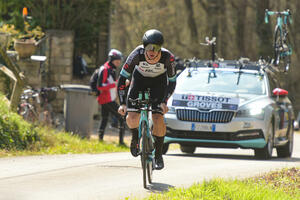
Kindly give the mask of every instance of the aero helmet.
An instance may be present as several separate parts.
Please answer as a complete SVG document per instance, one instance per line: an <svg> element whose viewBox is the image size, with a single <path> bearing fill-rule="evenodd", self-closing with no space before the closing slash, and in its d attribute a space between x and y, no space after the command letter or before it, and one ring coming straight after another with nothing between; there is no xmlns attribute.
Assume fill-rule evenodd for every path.
<svg viewBox="0 0 300 200"><path fill-rule="evenodd" d="M154 44L162 46L164 42L164 40L163 36L161 32L155 29L153 29L146 31L144 34L143 39L142 37L143 46L145 47L149 44Z"/></svg>

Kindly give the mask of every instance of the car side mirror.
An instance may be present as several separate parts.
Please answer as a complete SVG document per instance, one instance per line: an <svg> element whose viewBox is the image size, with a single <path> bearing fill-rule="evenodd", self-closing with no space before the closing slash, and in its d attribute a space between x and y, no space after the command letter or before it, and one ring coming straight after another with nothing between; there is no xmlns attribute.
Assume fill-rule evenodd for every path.
<svg viewBox="0 0 300 200"><path fill-rule="evenodd" d="M288 95L288 91L280 88L275 88L272 92L274 96L281 97L286 97Z"/></svg>

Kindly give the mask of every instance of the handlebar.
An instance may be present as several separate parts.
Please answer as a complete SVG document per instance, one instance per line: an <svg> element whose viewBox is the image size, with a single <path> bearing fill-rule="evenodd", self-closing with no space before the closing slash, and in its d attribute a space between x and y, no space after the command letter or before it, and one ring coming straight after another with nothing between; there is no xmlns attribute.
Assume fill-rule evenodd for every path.
<svg viewBox="0 0 300 200"><path fill-rule="evenodd" d="M150 96L150 89L148 88L147 90L143 91L139 91L139 93L138 98L134 99L130 98L127 100L132 103L132 104L137 106L141 108L144 107L150 107L148 106L154 103L159 103L158 99L151 99Z"/></svg>
<svg viewBox="0 0 300 200"><path fill-rule="evenodd" d="M211 41L209 38L210 37L205 37L205 39L206 43L199 43L202 45L208 46L212 46L211 52L212 54L212 61L215 61L216 54L215 53L216 41L216 37L212 37Z"/></svg>
<svg viewBox="0 0 300 200"><path fill-rule="evenodd" d="M28 89L24 90L22 95L25 96L29 97L30 96L35 97L39 95L41 93L42 93L46 92L51 91L57 92L60 88L60 86L56 86L58 87L43 87L39 89Z"/></svg>
<svg viewBox="0 0 300 200"><path fill-rule="evenodd" d="M284 20L286 24L287 20L288 17L290 23L292 23L291 15L292 15L290 10L288 9L281 12L277 11L269 11L267 8L265 11L265 23L269 23L268 16L276 15L283 16L284 16Z"/></svg>
<svg viewBox="0 0 300 200"><path fill-rule="evenodd" d="M214 37L210 40L209 41L209 37L205 37L205 39L206 43L199 43L202 45L208 46L212 45L216 45L216 37Z"/></svg>
<svg viewBox="0 0 300 200"><path fill-rule="evenodd" d="M58 87L44 87L40 89L40 92L44 92L51 91L57 92L60 88L60 86L56 86Z"/></svg>
<svg viewBox="0 0 300 200"><path fill-rule="evenodd" d="M129 98L128 101L130 101L133 105L142 106L148 105L150 104L157 103L159 102L156 98L155 100L149 99L144 99L142 100L138 98L137 99L133 99Z"/></svg>

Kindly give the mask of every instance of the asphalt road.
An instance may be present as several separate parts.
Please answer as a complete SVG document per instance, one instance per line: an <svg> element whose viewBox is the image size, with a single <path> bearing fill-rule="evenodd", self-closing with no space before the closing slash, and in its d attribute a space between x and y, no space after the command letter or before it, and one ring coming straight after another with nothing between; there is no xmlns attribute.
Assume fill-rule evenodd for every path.
<svg viewBox="0 0 300 200"><path fill-rule="evenodd" d="M300 136L298 133L295 137L294 153L292 159L280 159L276 158L276 152L274 150L273 159L268 161L255 160L253 150L225 149L220 149L198 148L194 155L187 155L183 154L179 151L171 151L164 157L165 161L165 169L154 172L154 184L146 191L142 185L142 172L139 159L131 157L129 153L115 153L92 155L69 155L47 156L33 156L27 157L5 158L0 159L0 200L48 200L52 199L73 200L124 199L127 197L133 197L142 198L153 192L167 191L169 187L178 187L182 186L187 187L195 182L199 182L216 177L235 178L240 178L252 176L265 172L285 167L300 166Z"/></svg>

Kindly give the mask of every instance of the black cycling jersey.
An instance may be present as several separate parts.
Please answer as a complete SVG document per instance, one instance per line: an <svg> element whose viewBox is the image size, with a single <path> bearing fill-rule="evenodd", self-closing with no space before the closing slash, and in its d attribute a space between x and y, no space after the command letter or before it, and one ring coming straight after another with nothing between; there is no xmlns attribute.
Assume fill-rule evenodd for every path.
<svg viewBox="0 0 300 200"><path fill-rule="evenodd" d="M152 92L151 98L159 99L162 102L166 102L168 98L172 95L176 85L176 73L174 59L174 55L164 48L161 49L161 57L159 61L155 64L151 64L146 61L145 54L145 50L141 44L129 55L121 71L118 83L118 92L121 104L125 104L127 96L125 84L126 79L132 79L130 88L129 93L130 98L137 98L138 91L144 90L150 88Z"/></svg>

